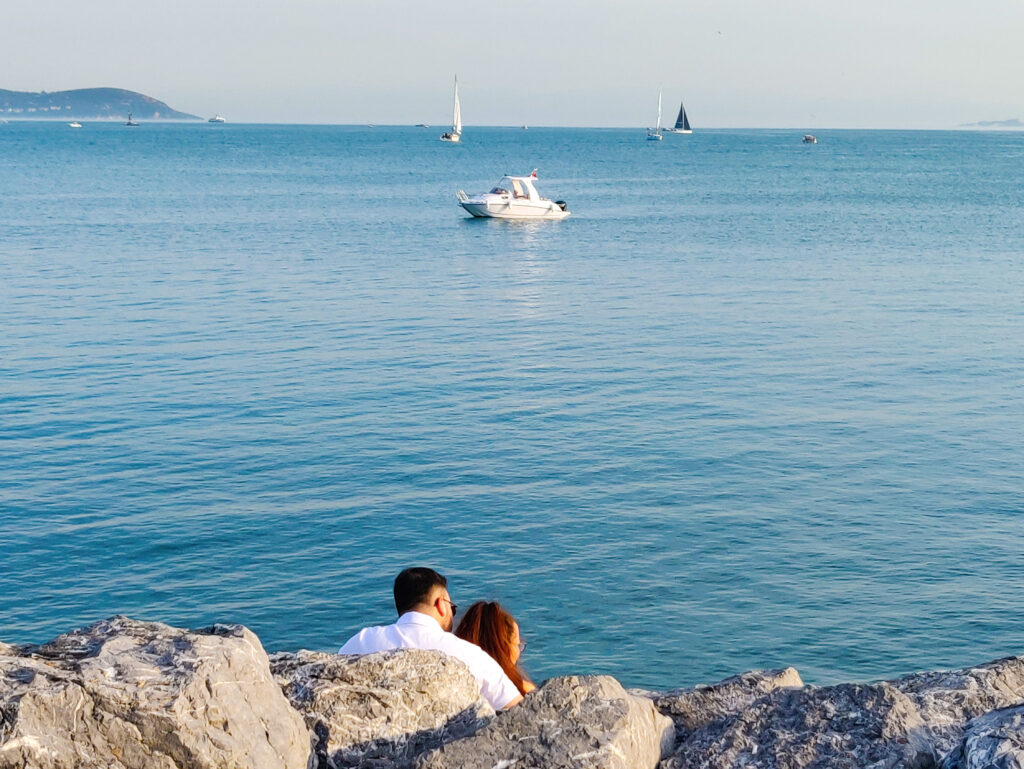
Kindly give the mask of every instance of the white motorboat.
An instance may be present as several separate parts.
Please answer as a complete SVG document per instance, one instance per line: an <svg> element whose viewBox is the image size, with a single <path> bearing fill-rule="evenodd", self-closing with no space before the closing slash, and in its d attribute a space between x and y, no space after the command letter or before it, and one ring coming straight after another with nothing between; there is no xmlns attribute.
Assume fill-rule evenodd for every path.
<svg viewBox="0 0 1024 769"><path fill-rule="evenodd" d="M469 196L462 190L458 191L457 198L460 205L474 217L483 218L516 219L563 219L569 216L565 201L554 201L540 196L534 184L537 179L536 169L528 176L503 176L489 192Z"/></svg>
<svg viewBox="0 0 1024 769"><path fill-rule="evenodd" d="M82 128L82 124L76 121L72 121L67 125L71 128Z"/></svg>
<svg viewBox="0 0 1024 769"><path fill-rule="evenodd" d="M811 134L805 134L802 139L802 143L809 144L817 144L818 142L817 138Z"/></svg>
<svg viewBox="0 0 1024 769"><path fill-rule="evenodd" d="M663 141L661 121L662 121L662 92L660 88L659 91L657 123L655 130L648 129L646 137L648 141Z"/></svg>
<svg viewBox="0 0 1024 769"><path fill-rule="evenodd" d="M209 123L225 123L227 120L218 114L214 114L216 115L208 120Z"/></svg>
<svg viewBox="0 0 1024 769"><path fill-rule="evenodd" d="M455 80L454 95L453 120L452 131L444 133L440 136L441 141L452 142L461 142L462 124L461 109L458 92L458 84L456 75Z"/></svg>
<svg viewBox="0 0 1024 769"><path fill-rule="evenodd" d="M673 128L666 129L667 133L680 134L692 134L692 130L684 107L681 101L680 109L675 124Z"/></svg>

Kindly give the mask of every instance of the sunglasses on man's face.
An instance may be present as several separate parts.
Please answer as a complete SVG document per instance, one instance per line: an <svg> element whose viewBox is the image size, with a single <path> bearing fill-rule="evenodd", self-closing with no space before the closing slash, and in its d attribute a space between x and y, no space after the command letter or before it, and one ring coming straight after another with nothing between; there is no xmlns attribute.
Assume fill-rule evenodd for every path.
<svg viewBox="0 0 1024 769"><path fill-rule="evenodd" d="M441 598L441 600L446 602L451 606L451 611L453 618L457 614L458 608L457 604L456 604L449 599L445 598Z"/></svg>

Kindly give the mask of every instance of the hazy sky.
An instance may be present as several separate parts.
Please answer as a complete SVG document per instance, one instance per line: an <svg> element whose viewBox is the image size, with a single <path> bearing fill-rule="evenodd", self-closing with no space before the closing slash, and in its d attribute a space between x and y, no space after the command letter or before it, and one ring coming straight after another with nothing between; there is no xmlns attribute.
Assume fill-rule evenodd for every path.
<svg viewBox="0 0 1024 769"><path fill-rule="evenodd" d="M452 75L459 74L465 124L644 126L653 123L659 85L664 87L666 117L673 116L681 98L697 127L949 127L978 120L1024 117L1024 0L687 0L459 0L169 0L4 0L0 36L0 88L38 91L100 86L122 87L153 95L177 109L205 116L219 112L232 121L443 124L450 120Z"/></svg>

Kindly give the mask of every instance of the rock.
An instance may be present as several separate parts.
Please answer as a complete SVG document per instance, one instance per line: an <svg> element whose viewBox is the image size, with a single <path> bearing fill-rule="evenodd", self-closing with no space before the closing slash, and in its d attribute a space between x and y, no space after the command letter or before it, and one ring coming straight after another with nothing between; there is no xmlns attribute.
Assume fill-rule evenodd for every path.
<svg viewBox="0 0 1024 769"><path fill-rule="evenodd" d="M257 637L242 626L218 626L204 631L190 631L117 617L61 636L42 646L0 648L0 769L232 769L245 766L254 769L303 769L311 759L310 736L300 715L290 707L271 674L268 660Z"/></svg>
<svg viewBox="0 0 1024 769"><path fill-rule="evenodd" d="M662 769L731 769L735 767L761 767L779 769L917 769L932 765L930 746L918 736L923 725L916 707L910 698L888 683L871 685L848 684L831 687L778 690L758 699L748 708L736 714L708 723L683 739L673 756L661 764Z"/></svg>
<svg viewBox="0 0 1024 769"><path fill-rule="evenodd" d="M500 712L484 727L471 736L450 742L420 758L413 764L420 769L526 769L530 767L549 769L649 769L656 766L661 758L671 752L674 741L674 730L670 719L658 713L650 701L628 694L615 679L607 676L570 676L552 679L526 697L520 705Z"/></svg>
<svg viewBox="0 0 1024 769"><path fill-rule="evenodd" d="M785 669L753 671L728 678L715 684L658 693L630 689L631 693L650 698L659 711L673 719L680 740L690 733L720 718L738 713L750 707L758 698L778 689L803 687L803 682L797 670L791 667Z"/></svg>
<svg viewBox="0 0 1024 769"><path fill-rule="evenodd" d="M368 765L375 761L398 762L437 747L444 742L470 735L485 725L495 712L480 695L479 687L466 664L439 651L399 650L360 656L327 654L305 651L272 655L270 667L293 707L302 713L308 727L317 737L315 749L320 767L332 769Z"/></svg>
<svg viewBox="0 0 1024 769"><path fill-rule="evenodd" d="M1011 657L970 668L952 671L917 673L894 680L890 683L912 699L919 710L925 726L925 737L931 745L933 758L938 762L961 741L968 721L993 710L1024 703L1024 657Z"/></svg>
<svg viewBox="0 0 1024 769"><path fill-rule="evenodd" d="M958 747L948 755L941 765L943 769L1024 769L1024 704L994 711L969 721L964 738Z"/></svg>
<svg viewBox="0 0 1024 769"><path fill-rule="evenodd" d="M673 716L680 728L680 743L673 757L664 763L664 767L702 768L743 766L785 769L863 767L911 769L935 766L961 739L969 719L991 710L1024 701L1024 658L1008 658L965 670L916 674L872 685L844 685L770 693L744 707L743 675L709 688L707 700L698 696L702 689L653 696L659 708ZM752 686L748 696L756 696L757 687L772 687L770 675L763 683L750 673ZM715 690L722 686L721 698Z"/></svg>

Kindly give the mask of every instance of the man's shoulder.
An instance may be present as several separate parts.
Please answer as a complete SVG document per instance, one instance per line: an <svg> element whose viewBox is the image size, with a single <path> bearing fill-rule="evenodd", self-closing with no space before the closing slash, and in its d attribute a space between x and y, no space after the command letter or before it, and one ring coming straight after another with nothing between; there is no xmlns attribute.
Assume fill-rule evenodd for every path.
<svg viewBox="0 0 1024 769"><path fill-rule="evenodd" d="M485 651L480 647L451 633L445 633L440 644L441 650L464 661L468 664L492 670L500 670L500 665Z"/></svg>
<svg viewBox="0 0 1024 769"><path fill-rule="evenodd" d="M395 626L391 625L381 625L364 628L351 637L339 650L339 654L363 654L386 650L393 647L387 645L389 631Z"/></svg>

